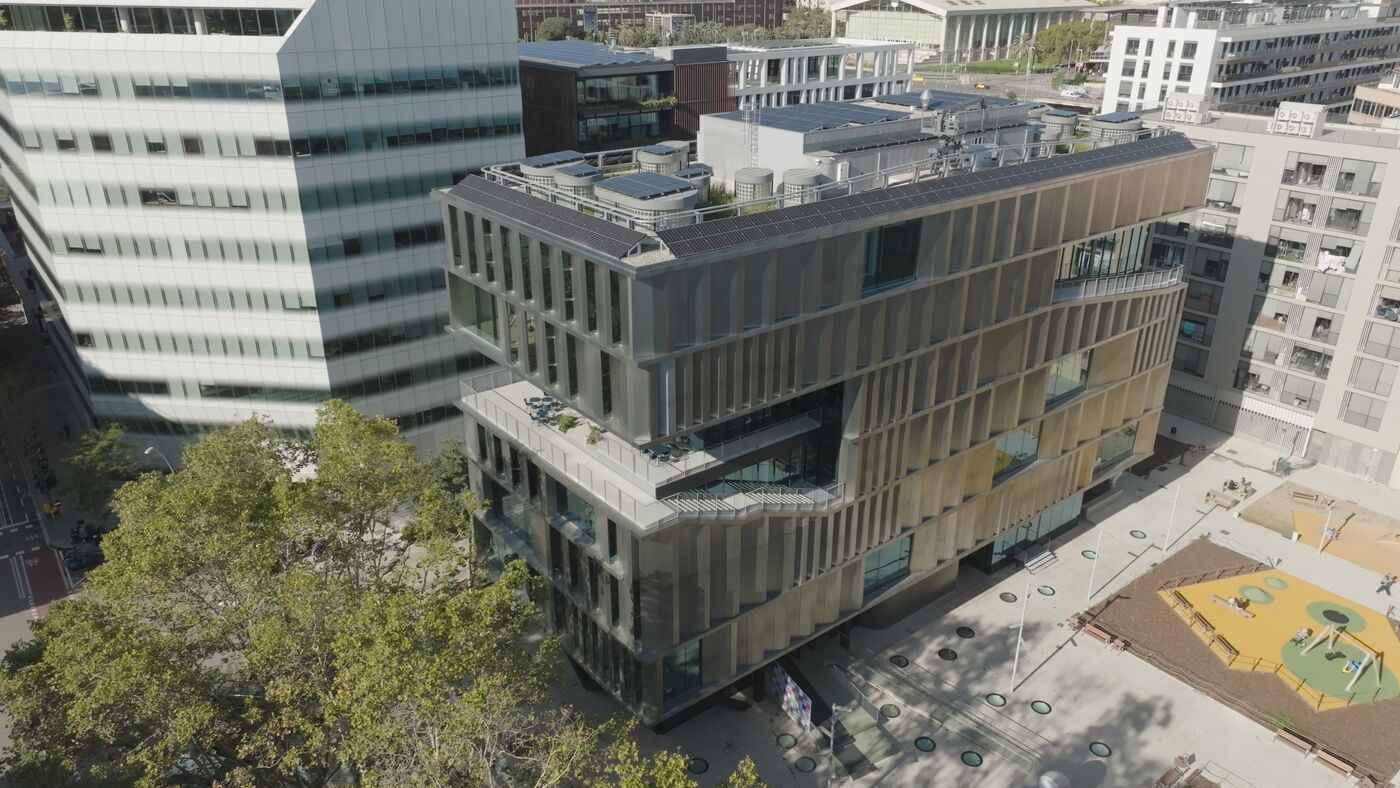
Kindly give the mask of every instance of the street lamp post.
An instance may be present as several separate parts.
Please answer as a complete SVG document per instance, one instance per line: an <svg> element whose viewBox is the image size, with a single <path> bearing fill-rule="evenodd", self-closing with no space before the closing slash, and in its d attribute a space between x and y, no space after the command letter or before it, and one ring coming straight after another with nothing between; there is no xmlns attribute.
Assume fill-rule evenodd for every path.
<svg viewBox="0 0 1400 788"><path fill-rule="evenodd" d="M153 445L147 447L143 452L144 455L149 456L153 454L159 457L164 463L169 471L169 472L174 473L174 468L166 456L158 449Z"/></svg>
<svg viewBox="0 0 1400 788"><path fill-rule="evenodd" d="M1332 531L1330 524L1332 517L1335 504L1335 500L1328 503L1328 512L1326 520L1319 539L1319 543L1317 551L1318 555L1322 552L1329 537Z"/></svg>
<svg viewBox="0 0 1400 788"><path fill-rule="evenodd" d="M1016 681L1019 663L1019 656L1023 641L1023 633L1027 607L1031 592L1031 584L1028 580L1023 598L1023 604L1020 617L1020 622L1017 626L1017 635L1010 688L1009 692L1014 694L1016 686Z"/></svg>

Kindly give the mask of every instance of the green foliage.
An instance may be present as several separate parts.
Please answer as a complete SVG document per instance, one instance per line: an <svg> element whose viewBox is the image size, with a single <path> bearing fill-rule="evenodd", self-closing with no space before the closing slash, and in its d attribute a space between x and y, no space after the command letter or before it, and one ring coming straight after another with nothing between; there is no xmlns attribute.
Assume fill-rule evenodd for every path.
<svg viewBox="0 0 1400 788"><path fill-rule="evenodd" d="M136 478L140 472L137 452L125 440L125 429L118 424L112 423L80 435L75 446L61 461L65 471L64 495L72 498L79 509L94 515L99 515L110 508L114 491L123 484Z"/></svg>
<svg viewBox="0 0 1400 788"><path fill-rule="evenodd" d="M1047 27L1039 32L1036 37L1036 44L1040 59L1057 65L1070 62L1074 59L1077 53L1080 58L1085 58L1097 47L1104 43L1108 29L1104 22L1093 22L1085 20L1058 24Z"/></svg>
<svg viewBox="0 0 1400 788"><path fill-rule="evenodd" d="M561 17L551 17L540 22L535 31L535 39L539 41L554 41L566 39L574 28L569 19Z"/></svg>
<svg viewBox="0 0 1400 788"><path fill-rule="evenodd" d="M603 430L597 424L590 424L588 435L586 441L588 445L595 445L602 441Z"/></svg>
<svg viewBox="0 0 1400 788"><path fill-rule="evenodd" d="M623 46L646 48L669 45L715 44L733 41L777 39L806 39L827 37L831 31L831 18L827 10L819 8L797 7L790 10L788 21L772 30L752 25L726 27L716 22L702 22L690 25L672 34L660 29L631 25L621 27L616 33L617 43Z"/></svg>
<svg viewBox="0 0 1400 788"><path fill-rule="evenodd" d="M561 432L566 432L577 426L580 423L578 417L571 414L565 414L559 417L557 425Z"/></svg>
<svg viewBox="0 0 1400 788"><path fill-rule="evenodd" d="M590 788L698 788L698 783L691 779L686 769L689 759L679 752L669 751L658 752L649 759L641 756L635 743L624 735L616 739L610 747L600 776L589 783ZM717 785L721 788L768 788L758 776L752 760L746 756L739 763L735 772ZM624 734L629 730L629 726L623 729Z"/></svg>
<svg viewBox="0 0 1400 788"><path fill-rule="evenodd" d="M464 583L472 558L467 544L475 501L458 483L453 462L421 462L388 420L363 416L341 402L323 405L312 439L295 440L254 419L191 444L179 472L144 475L117 491L114 506L122 525L103 542L108 561L88 576L86 593L57 604L4 659L0 705L15 723L3 767L17 785L264 786L311 788L345 781L368 786L477 786L493 764L501 784L547 786L592 769L608 728L591 724L564 708L545 708L545 689L558 673L557 646L539 633L539 580L517 561L493 584Z"/></svg>
<svg viewBox="0 0 1400 788"><path fill-rule="evenodd" d="M9 17L6 9L0 8L0 30L8 30L11 26Z"/></svg>

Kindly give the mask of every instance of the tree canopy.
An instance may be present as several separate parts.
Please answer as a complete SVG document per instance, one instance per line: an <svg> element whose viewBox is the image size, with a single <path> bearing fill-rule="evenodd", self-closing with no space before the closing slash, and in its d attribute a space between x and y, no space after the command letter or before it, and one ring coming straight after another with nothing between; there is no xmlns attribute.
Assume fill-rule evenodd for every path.
<svg viewBox="0 0 1400 788"><path fill-rule="evenodd" d="M95 515L105 513L111 504L113 493L122 484L135 478L141 472L136 452L125 440L125 429L118 424L112 423L81 434L72 450L61 461L65 469L64 494L72 497L78 508Z"/></svg>
<svg viewBox="0 0 1400 788"><path fill-rule="evenodd" d="M616 33L617 43L623 46L644 48L671 45L714 44L734 41L778 39L805 39L826 37L830 34L831 17L824 8L797 7L790 10L788 18L781 26L770 29L754 25L727 27L716 22L700 22L689 25L674 33L657 28L632 25L623 26ZM542 38L537 31L536 38Z"/></svg>
<svg viewBox="0 0 1400 788"><path fill-rule="evenodd" d="M518 561L491 581L474 568L471 515L478 505L449 457L422 462L387 419L365 417L343 402L323 405L311 439L290 438L257 419L205 437L186 448L180 469L170 475L146 474L119 489L113 504L121 525L103 541L108 562L89 574L85 592L57 604L3 660L0 705L13 719L12 740L3 761L11 785L314 787L338 784L373 786L557 786L631 766L655 772L653 761L627 760L623 725L595 723L547 697L559 665L557 644L540 630L539 581Z"/></svg>
<svg viewBox="0 0 1400 788"><path fill-rule="evenodd" d="M569 19L561 17L550 17L540 22L535 31L535 39L541 41L565 40L573 29L573 25Z"/></svg>
<svg viewBox="0 0 1400 788"><path fill-rule="evenodd" d="M1079 53L1081 58L1087 58L1090 53L1104 42L1107 29L1105 22L1073 21L1049 26L1040 31L1035 38L1035 46L1039 60L1057 64L1070 62Z"/></svg>

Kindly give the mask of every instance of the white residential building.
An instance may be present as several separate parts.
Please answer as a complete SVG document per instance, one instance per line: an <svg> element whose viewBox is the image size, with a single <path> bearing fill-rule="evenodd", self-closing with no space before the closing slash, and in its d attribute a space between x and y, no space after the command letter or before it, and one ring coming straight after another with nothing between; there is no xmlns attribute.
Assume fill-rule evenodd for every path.
<svg viewBox="0 0 1400 788"><path fill-rule="evenodd" d="M1357 86L1376 83L1400 61L1400 8L1389 2L1340 2L1314 5L1238 3L1173 5L1159 8L1154 25L1120 25L1114 28L1103 100L1103 111L1134 111L1162 106L1169 93L1199 94L1216 105L1233 109L1255 106L1266 112L1286 101L1322 104L1332 113L1346 113Z"/></svg>
<svg viewBox="0 0 1400 788"><path fill-rule="evenodd" d="M741 106L757 97L760 106L777 106L872 97L905 92L912 83L916 47L910 42L836 38L783 41L763 41L727 44L728 60L736 66L733 96Z"/></svg>
<svg viewBox="0 0 1400 788"><path fill-rule="evenodd" d="M91 7L0 2L0 161L68 363L66 371L89 392L94 417L122 422L143 442L176 444L183 436L262 413L287 430L310 426L319 401L339 396L370 412L392 416L422 445L452 424L459 373L484 362L445 335L442 225L428 192L459 180L469 169L522 156L514 5L504 0L402 0L393 4L354 0L260 0L256 8L144 0Z"/></svg>
<svg viewBox="0 0 1400 788"><path fill-rule="evenodd" d="M1165 405L1170 411L1275 445L1280 457L1297 457L1336 467L1392 487L1400 487L1400 390L1394 383L1400 367L1400 245L1393 233L1400 210L1400 190L1382 188L1386 176L1400 172L1400 133L1327 122L1321 105L1286 104L1277 117L1198 111L1194 99L1172 99L1164 110L1143 114L1147 124L1165 126L1216 150L1204 207L1158 224L1151 255L1157 265L1187 265L1188 287Z"/></svg>
<svg viewBox="0 0 1400 788"><path fill-rule="evenodd" d="M1091 15L1100 7L1090 0L899 0L830 0L828 7L835 14L845 15L847 35L864 38L915 42L921 56L943 63L958 63L1016 57L1014 44L1019 38L1033 39L1042 29L1055 24L1078 21Z"/></svg>

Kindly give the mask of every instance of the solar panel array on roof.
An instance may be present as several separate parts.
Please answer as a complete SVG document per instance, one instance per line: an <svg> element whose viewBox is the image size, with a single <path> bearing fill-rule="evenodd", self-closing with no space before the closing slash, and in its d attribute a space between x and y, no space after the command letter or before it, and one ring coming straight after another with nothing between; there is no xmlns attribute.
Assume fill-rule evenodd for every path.
<svg viewBox="0 0 1400 788"><path fill-rule="evenodd" d="M1018 103L1016 100L964 92L929 89L927 92L932 93L929 108L934 109L950 105L957 105L979 101L985 102L987 106L1003 106ZM922 108L922 91L877 96L873 100L878 102L901 105L917 108Z"/></svg>
<svg viewBox="0 0 1400 788"><path fill-rule="evenodd" d="M638 173L611 178L597 184L596 189L604 189L636 199L644 200L695 189L694 185L686 180L669 175L654 173Z"/></svg>
<svg viewBox="0 0 1400 788"><path fill-rule="evenodd" d="M713 175L713 168L708 165L701 163L697 163L672 174L676 177L684 178Z"/></svg>
<svg viewBox="0 0 1400 788"><path fill-rule="evenodd" d="M1113 112L1099 115L1093 116L1093 120L1116 123L1139 119L1139 114L1132 112Z"/></svg>
<svg viewBox="0 0 1400 788"><path fill-rule="evenodd" d="M908 131L864 136L860 138L826 145L823 149L835 153L848 153L926 141L931 141L938 138L912 130Z"/></svg>
<svg viewBox="0 0 1400 788"><path fill-rule="evenodd" d="M521 59L543 61L568 66L583 68L594 66L661 63L666 62L648 53L610 48L606 45L580 40L521 42L518 46Z"/></svg>
<svg viewBox="0 0 1400 788"><path fill-rule="evenodd" d="M1049 109L1044 114L1045 116L1060 117L1078 117L1079 114L1072 111L1059 109Z"/></svg>
<svg viewBox="0 0 1400 788"><path fill-rule="evenodd" d="M908 119L910 115L904 112L875 108L851 102L820 102L762 109L758 123L765 127L776 128L804 133L853 125L864 125ZM721 118L739 121L743 120L741 112L720 113Z"/></svg>
<svg viewBox="0 0 1400 788"><path fill-rule="evenodd" d="M547 167L576 162L584 161L585 157L581 153L569 150L543 154L524 159L522 163L527 166L536 167Z"/></svg>
<svg viewBox="0 0 1400 788"><path fill-rule="evenodd" d="M565 175L577 177L585 177L601 173L600 169L593 165L585 162L578 162L558 167L556 171Z"/></svg>
<svg viewBox="0 0 1400 788"><path fill-rule="evenodd" d="M1077 153L870 191L783 209L662 230L658 235L676 258L712 252L792 234L816 230L851 221L874 218L906 210L922 208L1001 190L1192 151L1195 145L1178 133Z"/></svg>
<svg viewBox="0 0 1400 788"><path fill-rule="evenodd" d="M530 196L519 191L478 176L469 176L451 188L448 194L506 215L527 226L571 240L610 257L621 258L644 241L648 237L641 233L601 219Z"/></svg>
<svg viewBox="0 0 1400 788"><path fill-rule="evenodd" d="M669 155L675 153L677 148L665 145L657 144L653 144L642 147L638 150L645 152L658 155Z"/></svg>

